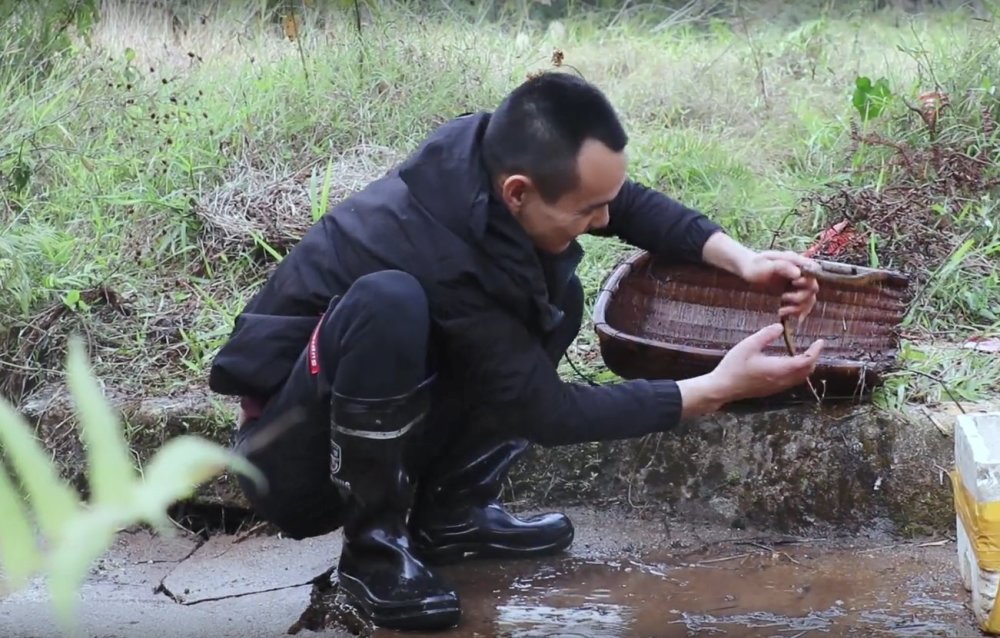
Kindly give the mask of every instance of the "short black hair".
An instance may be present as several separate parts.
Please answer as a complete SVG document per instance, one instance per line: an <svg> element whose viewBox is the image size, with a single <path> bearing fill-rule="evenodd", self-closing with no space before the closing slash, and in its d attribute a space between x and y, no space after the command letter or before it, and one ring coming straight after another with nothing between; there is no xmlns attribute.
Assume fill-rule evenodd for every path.
<svg viewBox="0 0 1000 638"><path fill-rule="evenodd" d="M484 133L482 148L484 164L492 180L505 173L520 173L530 176L544 200L551 203L578 185L577 157L582 144L589 138L597 140L617 153L627 145L628 137L610 101L596 86L574 75L562 72L545 72L530 78L517 87L501 102L493 113Z"/></svg>

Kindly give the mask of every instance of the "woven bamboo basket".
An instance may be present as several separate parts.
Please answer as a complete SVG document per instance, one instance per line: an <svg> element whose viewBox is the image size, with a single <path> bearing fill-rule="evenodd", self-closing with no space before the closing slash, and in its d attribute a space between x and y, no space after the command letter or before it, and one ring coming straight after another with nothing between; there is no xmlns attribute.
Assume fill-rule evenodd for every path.
<svg viewBox="0 0 1000 638"><path fill-rule="evenodd" d="M781 296L712 266L674 263L643 251L628 258L613 271L600 292L593 312L602 358L609 369L622 378L672 379L679 380L711 372L733 345L769 324L777 322ZM796 331L794 344L798 353L806 349L816 338L824 338L826 345L811 381L823 401L865 398L882 383L884 374L895 366L899 347L898 328L906 311L905 295L909 280L898 272L878 271L885 274L885 280L862 285L821 281L816 306ZM761 399L767 401L804 398L816 401L806 383L801 386ZM788 356L783 340L779 339L764 351L769 355ZM874 269L855 268L864 273Z"/></svg>

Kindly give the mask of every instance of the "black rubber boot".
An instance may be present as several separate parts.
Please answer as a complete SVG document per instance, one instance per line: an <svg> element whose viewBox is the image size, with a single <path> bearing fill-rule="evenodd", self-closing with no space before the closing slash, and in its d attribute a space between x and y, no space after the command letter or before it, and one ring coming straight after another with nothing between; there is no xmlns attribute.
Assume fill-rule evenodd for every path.
<svg viewBox="0 0 1000 638"><path fill-rule="evenodd" d="M503 481L513 463L524 454L529 444L525 439L481 438L482 432L477 432L477 438L466 437L465 445L439 458L422 482L417 506L411 519L411 528L419 553L431 564L453 563L468 557L489 557L512 558L551 555L562 551L570 545L574 536L574 529L568 517L560 513L547 513L525 518L518 518L505 510L499 500Z"/></svg>
<svg viewBox="0 0 1000 638"><path fill-rule="evenodd" d="M349 601L367 615L376 626L395 629L436 630L454 627L460 619L459 596L414 554L407 526L407 516L413 500L413 486L406 462L408 447L419 441L428 408L428 381L408 395L391 399L367 400L334 395L331 416L331 478L348 496L350 507L344 527L344 543L338 568L339 582Z"/></svg>

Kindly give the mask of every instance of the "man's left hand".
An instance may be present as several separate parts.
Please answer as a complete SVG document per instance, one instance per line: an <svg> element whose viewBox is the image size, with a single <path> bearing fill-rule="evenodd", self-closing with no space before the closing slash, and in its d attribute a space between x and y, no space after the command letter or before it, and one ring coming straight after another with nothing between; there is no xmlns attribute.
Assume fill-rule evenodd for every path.
<svg viewBox="0 0 1000 638"><path fill-rule="evenodd" d="M795 314L801 321L813 310L819 288L817 279L804 273L801 267L816 265L812 260L790 251L761 251L746 261L740 273L743 279L749 283L760 284L776 292L781 292L781 306L779 310L779 318Z"/></svg>

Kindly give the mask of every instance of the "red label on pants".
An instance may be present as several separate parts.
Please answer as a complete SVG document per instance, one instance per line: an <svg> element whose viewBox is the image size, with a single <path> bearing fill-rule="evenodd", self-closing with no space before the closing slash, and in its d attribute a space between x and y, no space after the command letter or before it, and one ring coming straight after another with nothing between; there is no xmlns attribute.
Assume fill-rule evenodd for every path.
<svg viewBox="0 0 1000 638"><path fill-rule="evenodd" d="M320 319L313 331L308 344L308 349L307 356L310 373L315 376L320 372L320 366L318 356L318 335L322 322L323 315L321 315Z"/></svg>

